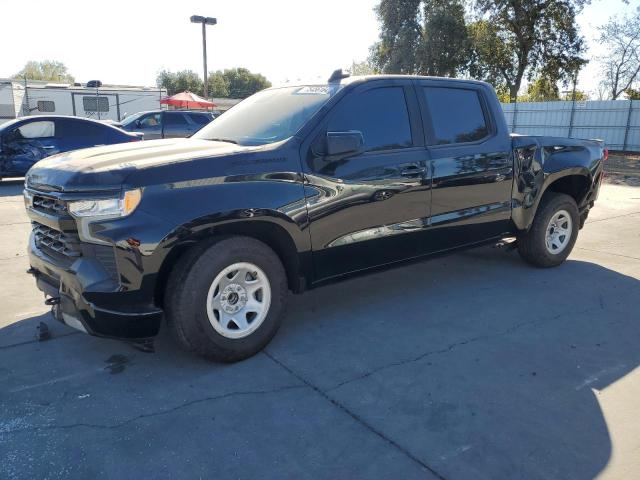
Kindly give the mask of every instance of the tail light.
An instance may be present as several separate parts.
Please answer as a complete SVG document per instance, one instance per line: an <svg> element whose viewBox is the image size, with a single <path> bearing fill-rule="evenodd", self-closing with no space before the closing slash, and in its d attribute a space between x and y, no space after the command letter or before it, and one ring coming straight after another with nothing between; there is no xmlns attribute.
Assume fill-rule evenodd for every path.
<svg viewBox="0 0 640 480"><path fill-rule="evenodd" d="M606 161L608 160L609 152L607 148L606 147L603 151L603 160Z"/></svg>

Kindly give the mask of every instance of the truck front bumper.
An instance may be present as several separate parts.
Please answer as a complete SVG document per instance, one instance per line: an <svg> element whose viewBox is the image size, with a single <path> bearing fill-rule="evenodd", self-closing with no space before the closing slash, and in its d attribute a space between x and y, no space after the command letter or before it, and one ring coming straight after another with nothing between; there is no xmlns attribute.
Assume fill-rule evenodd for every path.
<svg viewBox="0 0 640 480"><path fill-rule="evenodd" d="M96 260L89 257L81 257L70 266L61 266L52 258L37 248L31 234L28 250L31 268L28 272L35 276L38 288L51 298L49 303L53 304L56 318L69 326L95 336L128 340L142 340L156 336L159 330L163 312L150 302L127 302L129 295L121 290L118 284L113 281Z"/></svg>

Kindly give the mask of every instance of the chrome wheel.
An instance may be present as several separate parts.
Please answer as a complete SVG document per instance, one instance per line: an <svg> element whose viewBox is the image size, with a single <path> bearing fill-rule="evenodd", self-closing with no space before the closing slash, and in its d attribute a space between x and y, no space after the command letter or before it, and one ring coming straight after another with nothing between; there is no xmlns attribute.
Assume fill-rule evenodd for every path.
<svg viewBox="0 0 640 480"><path fill-rule="evenodd" d="M269 281L263 270L251 263L242 262L230 265L221 271L216 277L212 283L207 296L207 313L210 323L217 332L227 338L236 339L245 337L251 334L262 324L268 313L271 301L271 289Z"/></svg>
<svg viewBox="0 0 640 480"><path fill-rule="evenodd" d="M570 214L565 210L559 210L551 218L546 231L546 247L548 252L555 255L561 253L566 248L570 241L572 233L572 220Z"/></svg>

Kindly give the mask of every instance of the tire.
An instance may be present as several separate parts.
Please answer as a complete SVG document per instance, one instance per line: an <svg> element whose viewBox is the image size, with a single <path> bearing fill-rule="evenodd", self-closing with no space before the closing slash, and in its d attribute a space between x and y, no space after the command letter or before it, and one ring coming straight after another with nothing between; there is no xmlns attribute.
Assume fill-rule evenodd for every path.
<svg viewBox="0 0 640 480"><path fill-rule="evenodd" d="M522 259L534 266L542 268L555 267L564 262L571 252L576 242L580 224L580 217L575 200L567 194L549 192L544 195L529 231L519 234L517 238L517 248ZM551 246L547 245L548 233L554 230L556 224L560 229L555 231L556 237L551 233L550 239ZM562 235L563 227L570 227L570 233ZM555 225L550 225L553 219Z"/></svg>
<svg viewBox="0 0 640 480"><path fill-rule="evenodd" d="M167 283L165 295L165 311L169 328L179 345L186 350L212 360L222 362L234 362L250 357L264 348L278 331L285 306L288 292L286 274L282 264L273 250L261 242L249 237L232 236L217 238L205 245L195 247L184 255L174 268Z"/></svg>

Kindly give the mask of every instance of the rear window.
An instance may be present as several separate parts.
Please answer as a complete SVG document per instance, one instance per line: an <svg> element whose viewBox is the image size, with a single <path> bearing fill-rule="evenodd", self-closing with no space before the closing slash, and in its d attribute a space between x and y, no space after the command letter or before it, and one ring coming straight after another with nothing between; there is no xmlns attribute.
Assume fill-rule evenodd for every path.
<svg viewBox="0 0 640 480"><path fill-rule="evenodd" d="M468 89L435 87L424 87L423 89L432 121L435 137L433 144L439 145L471 142L479 140L487 136L489 131L483 109L477 91Z"/></svg>

